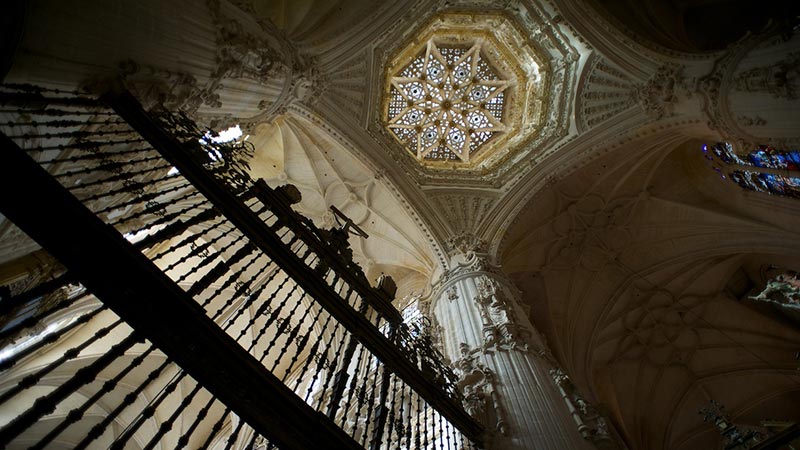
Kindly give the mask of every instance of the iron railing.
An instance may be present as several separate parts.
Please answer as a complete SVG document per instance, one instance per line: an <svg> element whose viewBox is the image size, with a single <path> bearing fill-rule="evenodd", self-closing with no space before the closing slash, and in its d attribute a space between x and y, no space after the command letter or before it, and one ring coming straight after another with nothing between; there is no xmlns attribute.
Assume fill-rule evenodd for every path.
<svg viewBox="0 0 800 450"><path fill-rule="evenodd" d="M5 381L0 385L0 406L25 404L18 415L0 429L0 445L24 442L20 447L43 448L84 420L93 407L102 403L108 414L78 444L79 449L107 438L112 448L123 448L130 439L146 440L144 447L165 446L207 448L224 437L225 447L268 448L266 438L283 448L302 448L310 429L342 448L478 448L483 429L464 412L453 373L430 344L405 324L392 304L393 284L389 278L373 288L352 258L345 229L322 230L290 207L300 196L290 185L274 189L249 177L246 163L253 150L245 143L215 143L187 117L167 112L147 113L125 90L97 97L20 85L0 88L0 122L5 135L4 152L20 146L54 184L51 196L35 196L35 170L23 171L26 161L3 157L8 188L17 187L19 194L8 191L2 210L65 266L22 292L9 292L0 304L4 320L0 334L8 351L0 366ZM252 406L243 387L236 392L225 372L242 365L241 377L261 379L250 388L272 401ZM172 309L139 299L145 312L127 295L150 286L141 279L155 279L151 292L163 292ZM53 388L55 373L76 373L48 394L38 395L44 383ZM173 325L154 326L162 306ZM207 341L207 351L179 347ZM71 199L77 199L74 209L54 214ZM34 201L29 210L11 200L24 198ZM129 269L120 274L101 264L118 264ZM143 392L155 393L144 407L138 399ZM62 193L66 196L45 210L37 210ZM123 431L111 431L111 423L126 423ZM201 325L217 327L204 337ZM95 349L93 358L83 358L85 349ZM63 413L63 419L52 419L54 411ZM82 256L80 244L92 249ZM96 235L81 236L91 227ZM321 422L313 427L302 420ZM122 396L120 385L130 386Z"/></svg>

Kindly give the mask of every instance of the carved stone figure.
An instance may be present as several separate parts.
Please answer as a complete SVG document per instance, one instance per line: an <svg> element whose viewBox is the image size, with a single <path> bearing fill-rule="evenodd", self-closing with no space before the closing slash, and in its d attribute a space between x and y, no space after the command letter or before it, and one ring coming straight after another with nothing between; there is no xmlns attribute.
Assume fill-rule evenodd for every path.
<svg viewBox="0 0 800 450"><path fill-rule="evenodd" d="M487 403L484 392L472 385L466 385L464 388L464 405L468 414L474 418L481 418L485 416Z"/></svg>
<svg viewBox="0 0 800 450"><path fill-rule="evenodd" d="M447 290L447 297L450 302L451 302L458 299L458 294L457 287L454 285Z"/></svg>
<svg viewBox="0 0 800 450"><path fill-rule="evenodd" d="M556 367L550 370L550 374L561 392L562 397L569 409L574 412L572 416L578 430L585 439L593 441L600 448L620 448L619 444L614 439L611 435L606 419L596 406L584 399L582 395L578 392L568 375L560 367Z"/></svg>
<svg viewBox="0 0 800 450"><path fill-rule="evenodd" d="M608 436L609 434L608 426L606 420L602 417L598 417L596 421L596 426L595 430L597 435L604 436Z"/></svg>
<svg viewBox="0 0 800 450"><path fill-rule="evenodd" d="M508 433L505 417L505 413L498 394L495 388L496 381L493 372L478 360L478 351L470 349L467 344L461 343L459 347L463 357L455 363L459 371L461 380L459 386L463 394L464 407L471 416L483 424L491 433L495 431L503 435Z"/></svg>
<svg viewBox="0 0 800 450"><path fill-rule="evenodd" d="M528 351L528 342L531 336L530 330L518 324L514 308L513 300L509 298L503 288L497 280L487 276L481 276L476 280L477 294L475 298L482 321L484 340L483 348L502 346L506 348L520 349L524 351Z"/></svg>

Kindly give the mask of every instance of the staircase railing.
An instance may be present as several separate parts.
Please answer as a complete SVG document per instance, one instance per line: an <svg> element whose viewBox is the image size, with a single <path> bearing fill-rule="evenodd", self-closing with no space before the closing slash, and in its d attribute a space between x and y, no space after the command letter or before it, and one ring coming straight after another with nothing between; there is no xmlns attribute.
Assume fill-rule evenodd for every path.
<svg viewBox="0 0 800 450"><path fill-rule="evenodd" d="M0 92L4 139L2 211L66 266L64 273L0 300L0 312L14 318L12 328L0 330L0 337L30 336L22 350L19 338L0 367L10 373L16 365L51 346L60 346L75 329L97 329L81 344L87 348L124 328L129 333L86 367L82 387L59 387L66 396L38 402L0 430L0 444L31 434L34 425L70 396L103 378L106 382L89 394L87 405L71 409L36 445L43 446L76 423L102 398L120 397L113 392L126 376L142 382L111 411L118 417L136 417L114 441L117 448L142 431L151 416L168 417L149 438L149 446L173 438L178 448L203 441L206 448L226 425L228 446L248 440L249 449L266 439L282 448L477 448L483 429L463 411L453 375L430 345L416 340L392 304L394 284L387 278L374 289L352 259L345 230L321 230L290 207L300 198L290 186L274 189L247 176L247 145L215 143L187 118L167 113L149 114L126 92L109 93L100 100L83 94L56 92L30 86L5 86ZM68 349L61 358L37 369L25 383L8 389L0 384L0 402L32 397L29 391L50 374L79 360L82 350ZM70 316L45 335L28 332L30 328L84 300L93 306ZM162 393L137 415L130 412L138 389ZM51 312L24 316L57 292L62 298ZM108 434L109 420L92 428L93 440ZM112 376L106 372L123 358L129 364ZM178 388L184 391L180 401L168 399ZM181 436L173 428L178 420L185 420ZM151 372L136 373L144 364ZM162 364L151 363L161 353Z"/></svg>

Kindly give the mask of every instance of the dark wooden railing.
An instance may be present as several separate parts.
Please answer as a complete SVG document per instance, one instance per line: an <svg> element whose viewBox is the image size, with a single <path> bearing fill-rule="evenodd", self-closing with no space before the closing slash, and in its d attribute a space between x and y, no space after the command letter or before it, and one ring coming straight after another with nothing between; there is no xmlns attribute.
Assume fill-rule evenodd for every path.
<svg viewBox="0 0 800 450"><path fill-rule="evenodd" d="M0 89L0 121L2 125L2 212L52 254L67 269L24 292L11 293L0 302L3 318L0 340L18 337L0 366L5 376L14 372L15 366L65 342L65 336L78 330L85 339L11 386L0 385L0 403L28 399L31 406L0 429L0 446L33 435L42 438L30 448L43 448L79 421L95 403L122 398L77 446L82 448L108 434L111 422L134 416L110 447L123 448L157 414L160 423L144 445L147 449L172 439L178 447L207 448L225 434L227 448L244 441L249 448L478 448L483 429L464 412L453 373L418 331L406 326L392 303L394 288L391 279L384 279L374 289L351 257L346 229L321 230L290 207L300 196L290 185L272 190L264 181L251 181L246 165L250 150L244 143L214 143L186 117L165 112L147 114L126 91L105 94L102 99L28 86L6 86ZM102 343L107 350L48 395L33 402L29 390L79 357L86 348L96 348ZM87 399L45 432L34 431L35 424L80 389ZM137 414L130 411L143 391L160 393ZM115 390L135 379L137 387L121 397ZM29 327L56 323L45 333L31 333ZM46 312L31 308L49 298ZM67 318L58 323L49 321L60 314Z"/></svg>

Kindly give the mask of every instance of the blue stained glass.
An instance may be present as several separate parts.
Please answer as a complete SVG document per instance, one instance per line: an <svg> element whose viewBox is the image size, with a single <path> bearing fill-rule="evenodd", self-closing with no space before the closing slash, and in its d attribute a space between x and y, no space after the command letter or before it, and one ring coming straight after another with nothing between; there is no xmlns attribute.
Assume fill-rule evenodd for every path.
<svg viewBox="0 0 800 450"><path fill-rule="evenodd" d="M728 178L743 188L748 190L796 198L800 198L800 177L790 176L795 174L779 174L762 172L758 169L768 169L790 171L800 170L800 151L796 150L786 151L780 151L768 146L760 146L749 153L743 158L736 155L731 145L725 141L710 145L703 145L702 150L705 158L711 163L712 167L722 178L726 178L725 173L729 174ZM745 171L745 167L754 169Z"/></svg>

